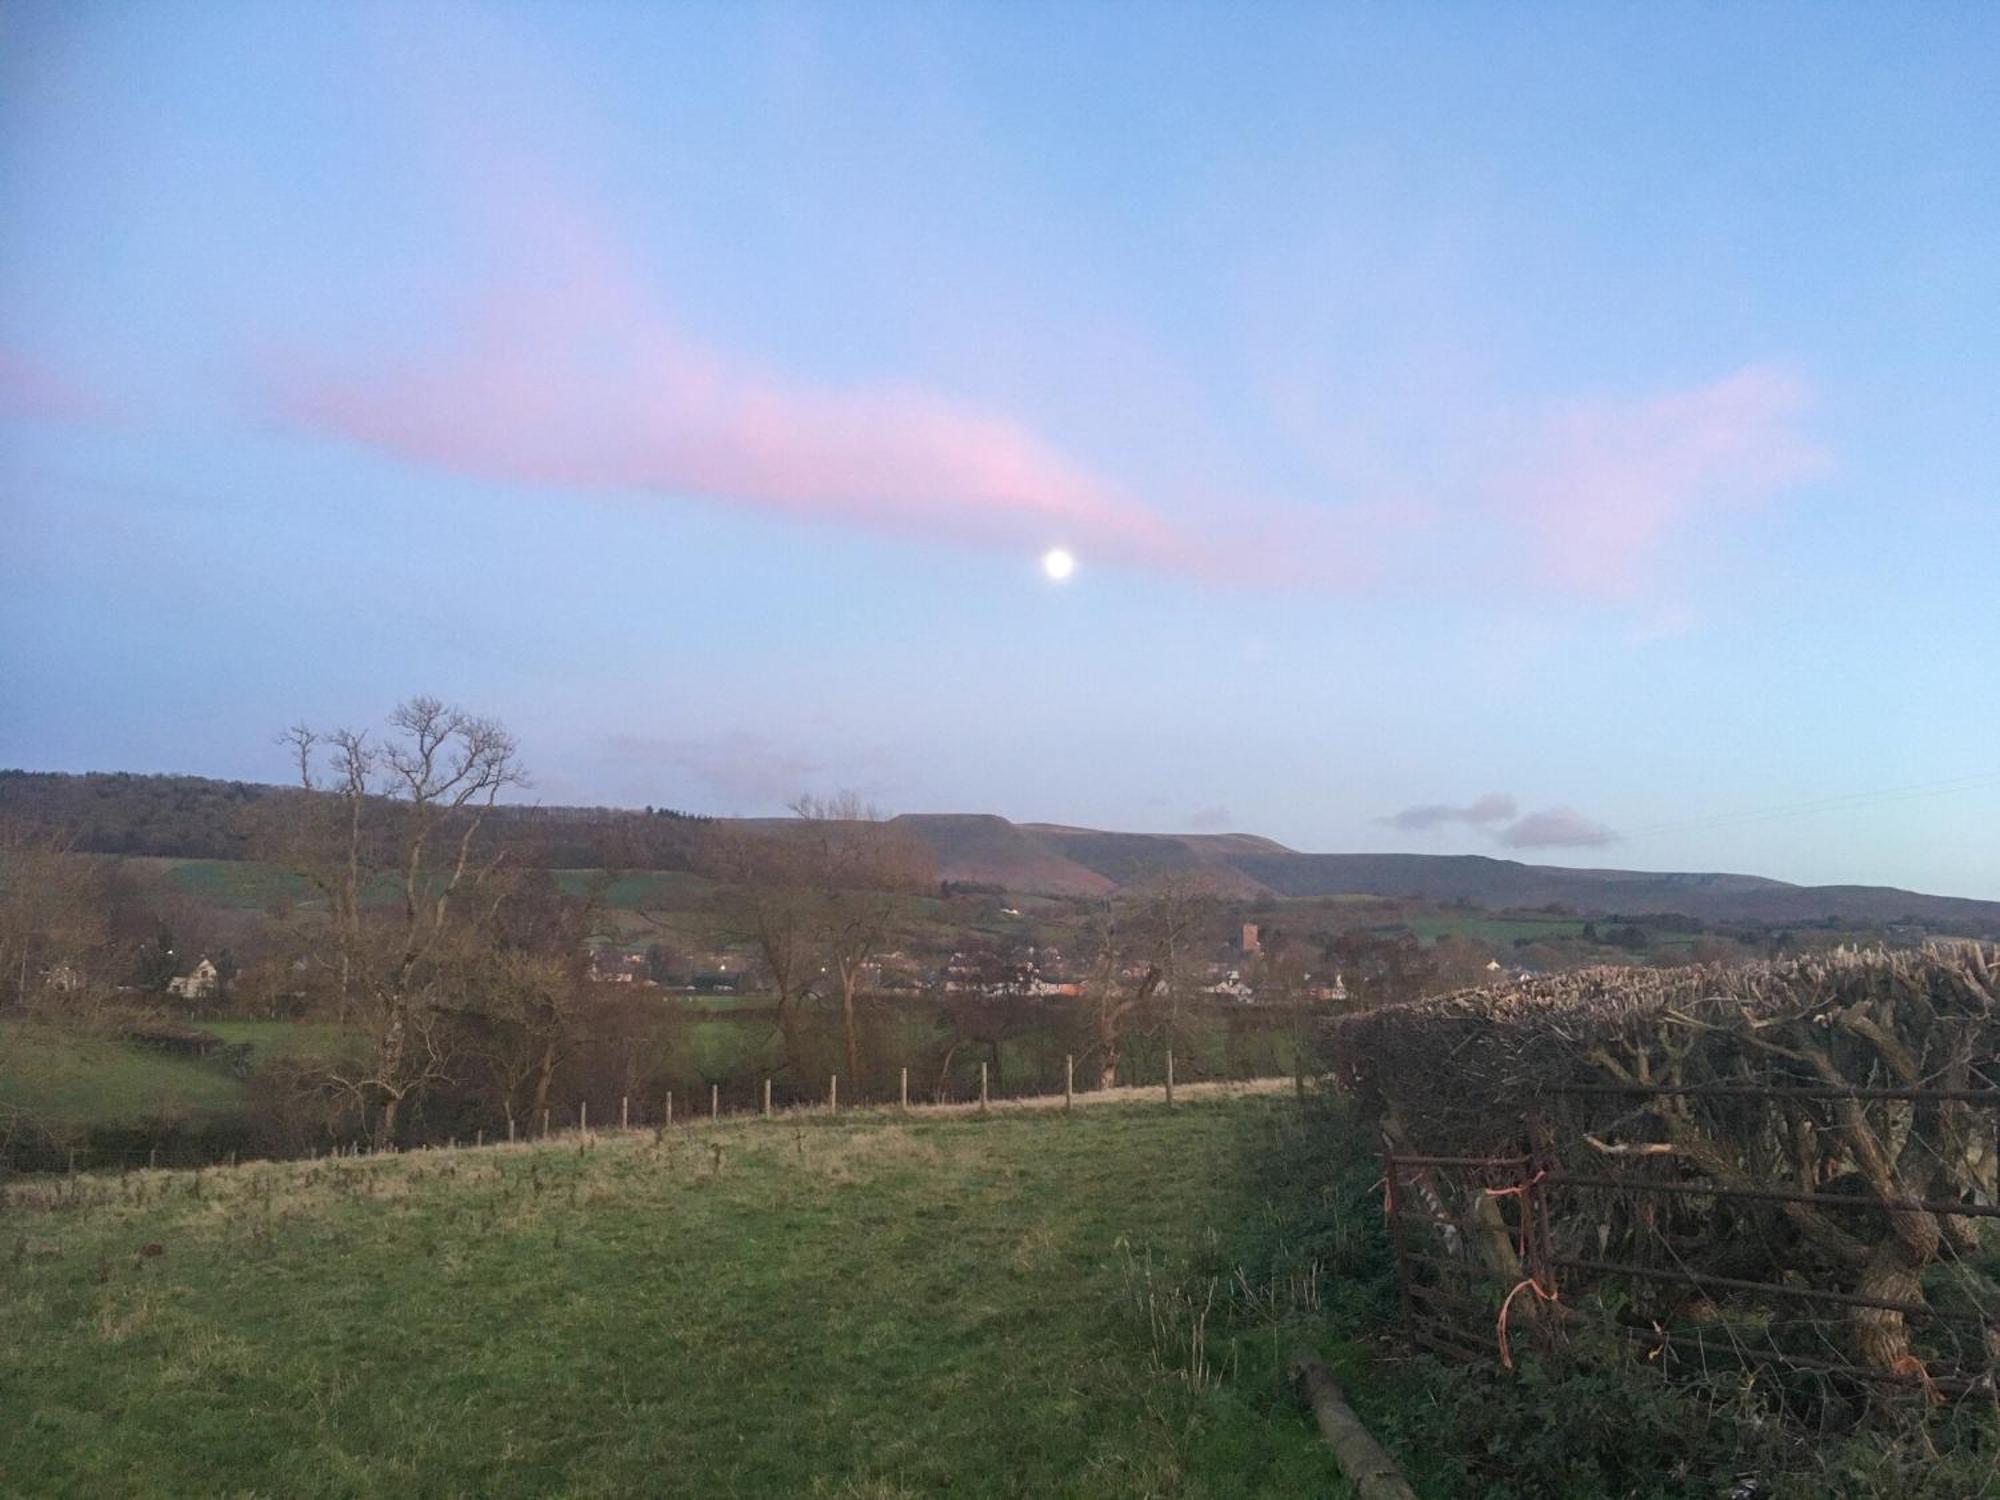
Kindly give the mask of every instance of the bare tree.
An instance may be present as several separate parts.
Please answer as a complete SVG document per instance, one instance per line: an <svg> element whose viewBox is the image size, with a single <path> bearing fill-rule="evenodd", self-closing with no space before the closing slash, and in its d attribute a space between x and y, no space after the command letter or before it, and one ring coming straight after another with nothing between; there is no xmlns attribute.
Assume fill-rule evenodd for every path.
<svg viewBox="0 0 2000 1500"><path fill-rule="evenodd" d="M393 1143L400 1108L416 1091L447 1076L449 1011L462 998L479 902L489 891L500 856L481 852L481 824L503 790L527 783L513 738L500 724L420 696L397 707L380 741L353 730L317 731L301 723L281 737L293 755L304 796L288 843L294 865L326 902L327 956L342 1016L363 1022L371 1039L366 1062L361 1067L331 1066L327 1080L374 1114L374 1135L383 1144Z"/></svg>
<svg viewBox="0 0 2000 1500"><path fill-rule="evenodd" d="M101 987L99 969L110 945L98 870L88 857L75 853L69 835L8 822L0 825L0 1002L24 1007L49 994L70 998Z"/></svg>
<svg viewBox="0 0 2000 1500"><path fill-rule="evenodd" d="M1216 900L1208 887L1197 879L1176 873L1158 878L1132 896L1094 912L1084 935L1085 949L1091 956L1083 997L1098 1061L1100 1087L1114 1087L1126 1037L1143 1017L1166 1028L1170 1047L1176 1037L1182 1002L1197 993L1200 970L1196 948L1201 929L1213 913Z"/></svg>
<svg viewBox="0 0 2000 1500"><path fill-rule="evenodd" d="M775 994L778 1028L788 1058L797 1062L799 1015L819 976L815 942L815 891L805 847L792 841L742 828L714 831L707 842L707 863L722 883L716 902L724 935L752 948Z"/></svg>
<svg viewBox="0 0 2000 1500"><path fill-rule="evenodd" d="M848 1075L859 1088L863 1077L857 998L867 969L889 943L910 892L923 882L927 870L923 851L893 830L876 810L851 791L828 798L800 796L791 809L804 826L791 835L805 850L814 894L811 906L814 945L838 987Z"/></svg>

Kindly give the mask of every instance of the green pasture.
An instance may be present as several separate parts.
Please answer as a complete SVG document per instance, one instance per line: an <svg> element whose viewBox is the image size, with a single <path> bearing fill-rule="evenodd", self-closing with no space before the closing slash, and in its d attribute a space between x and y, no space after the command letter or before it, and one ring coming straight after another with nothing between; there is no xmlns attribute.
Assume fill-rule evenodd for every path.
<svg viewBox="0 0 2000 1500"><path fill-rule="evenodd" d="M871 1117L751 1123L569 1142L17 1186L3 1208L22 1244L0 1319L0 1471L8 1492L41 1496L816 1496L895 1500L924 1496L1231 1497L1345 1495L1331 1458L1275 1375L1289 1303L1276 1295L1227 1317L1237 1270L1261 1287L1246 1166L1278 1127L1284 1104L1242 1100L906 1123Z"/></svg>

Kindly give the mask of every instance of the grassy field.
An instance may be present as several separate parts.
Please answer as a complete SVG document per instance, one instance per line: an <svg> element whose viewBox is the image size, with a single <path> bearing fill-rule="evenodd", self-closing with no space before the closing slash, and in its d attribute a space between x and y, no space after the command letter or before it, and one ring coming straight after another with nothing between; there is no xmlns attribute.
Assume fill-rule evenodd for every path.
<svg viewBox="0 0 2000 1500"><path fill-rule="evenodd" d="M1246 1165L1284 1124L1284 1102L1244 1099L985 1119L780 1121L542 1145L17 1186L3 1208L15 1260L0 1331L0 1491L33 1495L508 1496L1338 1495L1344 1491L1305 1419L1275 1385L1271 1326L1192 1336L1203 1287L1224 1286L1257 1206Z"/></svg>
<svg viewBox="0 0 2000 1500"><path fill-rule="evenodd" d="M229 1112L241 1105L243 1084L220 1062L158 1052L111 1037L100 1037L23 1022L0 1022L0 1107L19 1110L58 1129L130 1124L149 1118L187 1119Z"/></svg>

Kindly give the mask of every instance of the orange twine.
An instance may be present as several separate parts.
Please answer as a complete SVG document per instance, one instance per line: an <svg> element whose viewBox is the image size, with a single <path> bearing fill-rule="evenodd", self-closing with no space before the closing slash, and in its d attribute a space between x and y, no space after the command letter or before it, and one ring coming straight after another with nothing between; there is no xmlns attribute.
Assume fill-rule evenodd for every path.
<svg viewBox="0 0 2000 1500"><path fill-rule="evenodd" d="M1890 1372L1900 1374L1913 1374L1930 1400L1936 1404L1943 1404L1947 1399L1934 1380L1923 1363L1913 1354L1905 1354L1892 1364Z"/></svg>
<svg viewBox="0 0 2000 1500"><path fill-rule="evenodd" d="M1496 1333L1501 1362L1504 1368L1509 1370L1513 1368L1507 1330L1509 1312L1514 1299L1523 1289L1532 1289L1538 1298L1546 1302L1556 1302L1559 1293L1544 1288L1535 1277L1528 1277L1519 1282L1507 1295L1498 1314Z"/></svg>

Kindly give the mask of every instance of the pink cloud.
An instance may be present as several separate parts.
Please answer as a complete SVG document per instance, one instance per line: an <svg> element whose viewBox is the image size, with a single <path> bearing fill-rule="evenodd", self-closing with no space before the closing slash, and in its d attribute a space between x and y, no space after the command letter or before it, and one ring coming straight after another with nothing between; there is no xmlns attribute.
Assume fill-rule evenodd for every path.
<svg viewBox="0 0 2000 1500"><path fill-rule="evenodd" d="M1498 831L1495 836L1499 843L1507 848L1526 849L1557 847L1597 847L1615 842L1618 836L1614 830L1565 805L1526 814Z"/></svg>
<svg viewBox="0 0 2000 1500"><path fill-rule="evenodd" d="M0 347L0 416L53 421L79 421L100 418L109 410L106 402L81 388L47 362L13 349Z"/></svg>
<svg viewBox="0 0 2000 1500"><path fill-rule="evenodd" d="M1509 522L1527 531L1539 569L1550 582L1593 598L1625 598L1639 590L1648 566L1674 533L1728 508L1758 503L1829 470L1829 456L1799 430L1813 393L1803 379L1771 365L1751 365L1711 382L1627 403L1600 399L1569 403L1548 422L1520 477L1507 487L1500 510Z"/></svg>
<svg viewBox="0 0 2000 1500"><path fill-rule="evenodd" d="M708 349L677 330L599 237L576 223L544 230L535 285L487 294L452 345L367 368L346 369L290 354L267 362L264 388L282 420L302 429L385 449L413 462L491 478L595 491L637 490L743 504L802 519L821 519L970 544L1035 549L1059 542L1104 560L1200 571L1206 551L1181 528L1011 417L917 387L889 384L843 388L802 382Z"/></svg>

